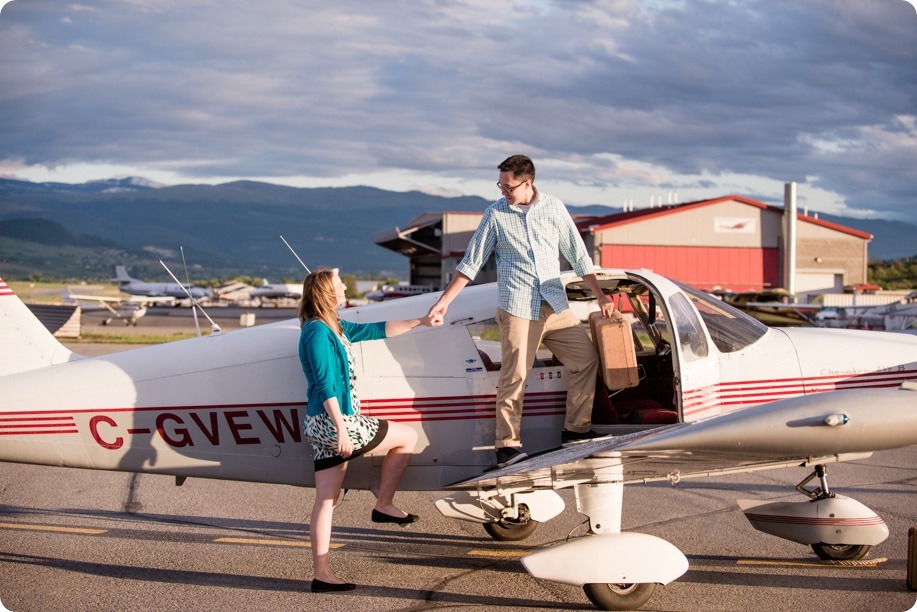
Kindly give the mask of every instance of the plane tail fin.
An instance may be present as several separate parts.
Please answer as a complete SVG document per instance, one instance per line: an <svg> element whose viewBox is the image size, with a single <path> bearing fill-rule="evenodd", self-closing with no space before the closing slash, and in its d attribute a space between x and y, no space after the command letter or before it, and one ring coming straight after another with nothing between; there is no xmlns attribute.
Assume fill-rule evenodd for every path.
<svg viewBox="0 0 917 612"><path fill-rule="evenodd" d="M0 376L26 371L70 360L72 353L59 342L15 294L1 278L0 280Z"/></svg>
<svg viewBox="0 0 917 612"><path fill-rule="evenodd" d="M121 265L115 265L115 276L112 280L119 283L126 283L134 280L127 272L125 266Z"/></svg>

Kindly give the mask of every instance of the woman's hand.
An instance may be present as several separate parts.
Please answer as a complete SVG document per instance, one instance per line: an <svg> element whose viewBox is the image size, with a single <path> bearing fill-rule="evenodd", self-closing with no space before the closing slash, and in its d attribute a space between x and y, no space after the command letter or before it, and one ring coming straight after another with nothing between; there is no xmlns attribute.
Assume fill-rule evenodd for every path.
<svg viewBox="0 0 917 612"><path fill-rule="evenodd" d="M420 324L424 326L430 327L434 327L439 326L443 324L443 315L439 313L432 314L428 314L420 319Z"/></svg>
<svg viewBox="0 0 917 612"><path fill-rule="evenodd" d="M353 443L345 427L339 427L337 434L337 451L338 455L346 459L353 453Z"/></svg>

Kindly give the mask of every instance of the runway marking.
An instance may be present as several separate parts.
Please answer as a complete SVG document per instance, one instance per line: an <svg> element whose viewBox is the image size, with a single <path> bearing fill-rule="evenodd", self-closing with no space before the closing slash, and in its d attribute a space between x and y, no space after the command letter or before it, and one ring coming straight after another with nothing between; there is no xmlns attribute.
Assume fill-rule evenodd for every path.
<svg viewBox="0 0 917 612"><path fill-rule="evenodd" d="M236 544L253 545L287 546L294 547L309 547L312 545L308 542L286 540L275 540L251 538L221 537L214 540L215 542ZM329 548L335 549L343 547L345 545L332 543Z"/></svg>
<svg viewBox="0 0 917 612"><path fill-rule="evenodd" d="M16 529L36 531L45 531L69 533L95 535L107 533L108 529L99 529L77 528L50 525L28 524L0 523L0 528L5 529Z"/></svg>
<svg viewBox="0 0 917 612"><path fill-rule="evenodd" d="M866 567L873 568L880 564L889 560L884 557L873 559L854 560L846 561L841 560L807 561L775 560L763 560L741 559L737 561L737 565L787 566L806 567L832 567L847 568Z"/></svg>
<svg viewBox="0 0 917 612"><path fill-rule="evenodd" d="M520 558L530 553L528 551L498 550L478 549L471 549L467 554L471 556L492 557Z"/></svg>

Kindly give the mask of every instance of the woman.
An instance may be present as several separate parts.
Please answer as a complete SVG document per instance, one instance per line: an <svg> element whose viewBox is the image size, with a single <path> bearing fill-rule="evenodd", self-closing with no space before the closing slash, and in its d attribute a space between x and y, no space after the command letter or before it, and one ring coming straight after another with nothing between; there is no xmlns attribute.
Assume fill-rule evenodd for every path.
<svg viewBox="0 0 917 612"><path fill-rule="evenodd" d="M438 316L407 320L360 324L339 320L336 310L346 302L344 285L336 271L324 269L312 273L304 280L299 312L302 329L299 348L299 354L308 385L308 403L304 431L315 452L315 498L310 527L314 574L310 589L314 592L348 591L355 588L355 584L342 582L332 573L328 558L333 510L341 491L348 460L364 454L385 452L376 504L371 516L373 522L406 525L419 519L394 505L393 497L416 444L417 433L408 426L361 415L359 403L353 384L355 379L351 343L395 336L419 325L432 326L442 324L442 318Z"/></svg>

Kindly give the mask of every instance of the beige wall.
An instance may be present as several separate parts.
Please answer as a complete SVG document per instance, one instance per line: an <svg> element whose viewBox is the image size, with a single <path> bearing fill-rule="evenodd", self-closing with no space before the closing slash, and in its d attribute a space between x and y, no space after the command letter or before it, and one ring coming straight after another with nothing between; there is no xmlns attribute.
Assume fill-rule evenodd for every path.
<svg viewBox="0 0 917 612"><path fill-rule="evenodd" d="M442 250L444 254L457 253L464 252L484 213L444 213L443 218L443 243Z"/></svg>
<svg viewBox="0 0 917 612"><path fill-rule="evenodd" d="M670 213L601 230L596 239L601 244L736 247L756 248L763 247L777 248L780 232L781 215L769 209L764 209L733 201L726 202Z"/></svg>
<svg viewBox="0 0 917 612"><path fill-rule="evenodd" d="M821 270L828 271L843 270L843 285L866 283L866 267L868 248L867 240L811 224L807 223L797 223L797 245L796 260L797 270L817 271Z"/></svg>

